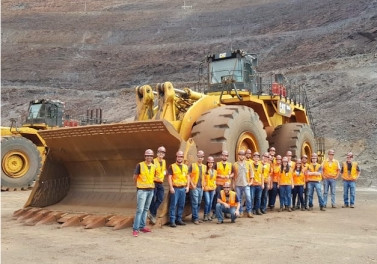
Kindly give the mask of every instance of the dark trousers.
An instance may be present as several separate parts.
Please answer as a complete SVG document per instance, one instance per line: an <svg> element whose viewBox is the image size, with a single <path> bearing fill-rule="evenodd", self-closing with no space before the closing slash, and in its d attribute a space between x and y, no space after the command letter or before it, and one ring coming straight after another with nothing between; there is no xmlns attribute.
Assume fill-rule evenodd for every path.
<svg viewBox="0 0 377 264"><path fill-rule="evenodd" d="M303 209L304 207L304 196L303 198L304 186L302 185L295 185L292 191L293 195L292 202L293 200L293 205L297 204L296 203L296 198L298 194L298 199L300 202L302 206Z"/></svg>

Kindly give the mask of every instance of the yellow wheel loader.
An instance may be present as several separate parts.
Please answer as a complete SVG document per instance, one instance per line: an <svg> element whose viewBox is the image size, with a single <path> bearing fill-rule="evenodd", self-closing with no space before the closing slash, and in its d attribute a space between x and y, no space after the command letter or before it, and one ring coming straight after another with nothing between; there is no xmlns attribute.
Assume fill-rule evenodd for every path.
<svg viewBox="0 0 377 264"><path fill-rule="evenodd" d="M14 216L23 219L29 224L60 222L63 226L80 225L90 228L106 225L117 229L132 225L136 203L136 188L132 178L136 164L144 159L143 152L149 148L156 150L160 146L165 146L167 164L175 163L175 154L179 149L185 152L185 161L189 164L195 161L197 149L203 150L206 156L210 155L219 158L222 151L226 149L229 153L229 160L234 163L238 149L249 149L253 151L266 152L269 146L274 146L280 155L291 149L294 156L309 155L317 150L314 135L310 127L305 94L298 89L288 90L281 75L275 75L273 81L266 85L257 72L257 56L239 50L235 51L207 56L200 69L200 76L206 76L206 83L197 87L196 91L188 88L175 90L171 82L160 83L153 89L149 84L135 88L137 109L135 121L115 124L98 125L39 132L50 149L43 170L24 208L15 212ZM161 224L167 221L168 207L168 200L166 196L157 214Z"/></svg>
<svg viewBox="0 0 377 264"><path fill-rule="evenodd" d="M43 138L39 135L37 131L51 129L63 126L63 115L64 103L56 100L48 100L42 99L40 100L34 100L29 103L28 114L26 121L21 127L17 127L14 119L11 120L11 127L1 127L1 160L2 164L1 187L2 190L26 189L32 184L39 174L44 160L47 147Z"/></svg>

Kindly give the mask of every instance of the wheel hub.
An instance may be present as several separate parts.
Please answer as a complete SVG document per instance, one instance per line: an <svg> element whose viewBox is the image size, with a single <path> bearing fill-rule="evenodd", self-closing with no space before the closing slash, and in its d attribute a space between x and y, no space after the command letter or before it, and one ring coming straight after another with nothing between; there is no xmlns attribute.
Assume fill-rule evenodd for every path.
<svg viewBox="0 0 377 264"><path fill-rule="evenodd" d="M25 154L21 152L11 152L6 154L3 158L2 165L2 169L5 174L9 177L14 178L19 178L23 176L28 170L29 166L28 160Z"/></svg>
<svg viewBox="0 0 377 264"><path fill-rule="evenodd" d="M258 150L258 146L256 138L254 137L252 133L248 132L245 132L241 134L238 140L237 145L236 153L238 153L238 151L242 149L245 150L249 149L253 152L254 152Z"/></svg>

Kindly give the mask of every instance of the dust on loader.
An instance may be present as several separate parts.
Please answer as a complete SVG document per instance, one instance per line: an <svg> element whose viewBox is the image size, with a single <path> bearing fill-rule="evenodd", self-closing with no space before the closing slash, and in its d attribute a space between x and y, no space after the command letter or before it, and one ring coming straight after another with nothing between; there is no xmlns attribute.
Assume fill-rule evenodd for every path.
<svg viewBox="0 0 377 264"><path fill-rule="evenodd" d="M248 149L264 153L270 145L275 147L278 153L285 153L288 149L293 152L293 156L309 155L316 151L316 143L310 123L305 92L298 89L290 89L284 84L282 75L275 75L273 82L265 84L257 72L257 56L239 50L235 51L207 56L205 63L206 67L201 68L201 77L206 76L206 84L199 87L200 92L185 88L183 90L175 89L170 82L159 84L154 89L148 85L135 88L137 111L134 122L90 126L39 132L50 148L41 174L24 208L15 212L13 216L29 225L58 222L63 226L80 225L90 228L101 226L111 226L117 229L131 226L135 212L136 198L136 189L132 176L136 164L144 159L143 154L146 149L150 148L155 150L162 145L167 149L167 164L174 163L177 149L184 150L185 160L189 164L195 161L197 148L203 150L207 156L218 158L223 150L229 151L229 161L234 162L239 149ZM168 198L166 197L158 212L158 225L168 222Z"/></svg>

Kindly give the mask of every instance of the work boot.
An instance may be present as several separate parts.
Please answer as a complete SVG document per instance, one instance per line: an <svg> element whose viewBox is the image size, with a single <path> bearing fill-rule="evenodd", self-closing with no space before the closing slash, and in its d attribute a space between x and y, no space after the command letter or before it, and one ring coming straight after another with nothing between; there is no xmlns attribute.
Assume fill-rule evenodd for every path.
<svg viewBox="0 0 377 264"><path fill-rule="evenodd" d="M248 217L249 218L254 218L252 213L250 212L249 211L247 215Z"/></svg>
<svg viewBox="0 0 377 264"><path fill-rule="evenodd" d="M241 212L240 211L239 218L242 218L244 214L245 213Z"/></svg>
<svg viewBox="0 0 377 264"><path fill-rule="evenodd" d="M349 206L350 205L346 204L341 207L343 208L348 208Z"/></svg>
<svg viewBox="0 0 377 264"><path fill-rule="evenodd" d="M350 208L354 208L356 207L352 204L351 203Z"/></svg>
<svg viewBox="0 0 377 264"><path fill-rule="evenodd" d="M334 204L333 203L332 208L336 208L338 207Z"/></svg>
<svg viewBox="0 0 377 264"><path fill-rule="evenodd" d="M309 211L313 211L313 207L309 207Z"/></svg>
<svg viewBox="0 0 377 264"><path fill-rule="evenodd" d="M324 206L320 207L320 210L322 211L326 211Z"/></svg>
<svg viewBox="0 0 377 264"><path fill-rule="evenodd" d="M156 217L151 214L148 214L148 218L151 222L152 224L156 224Z"/></svg>
<svg viewBox="0 0 377 264"><path fill-rule="evenodd" d="M290 207L288 207L288 212L292 212L292 208Z"/></svg>
<svg viewBox="0 0 377 264"><path fill-rule="evenodd" d="M181 220L177 221L176 220L176 225L180 225L183 226L187 224Z"/></svg>
<svg viewBox="0 0 377 264"><path fill-rule="evenodd" d="M171 222L169 226L173 228L176 228L177 226L174 222L172 224Z"/></svg>
<svg viewBox="0 0 377 264"><path fill-rule="evenodd" d="M266 210L261 210L262 214L266 214Z"/></svg>
<svg viewBox="0 0 377 264"><path fill-rule="evenodd" d="M283 207L280 207L279 212L281 212L285 209Z"/></svg>
<svg viewBox="0 0 377 264"><path fill-rule="evenodd" d="M262 215L262 213L260 209L258 209L256 213L258 215Z"/></svg>
<svg viewBox="0 0 377 264"><path fill-rule="evenodd" d="M203 219L204 221L208 221L209 219L208 220L208 215L205 214Z"/></svg>

